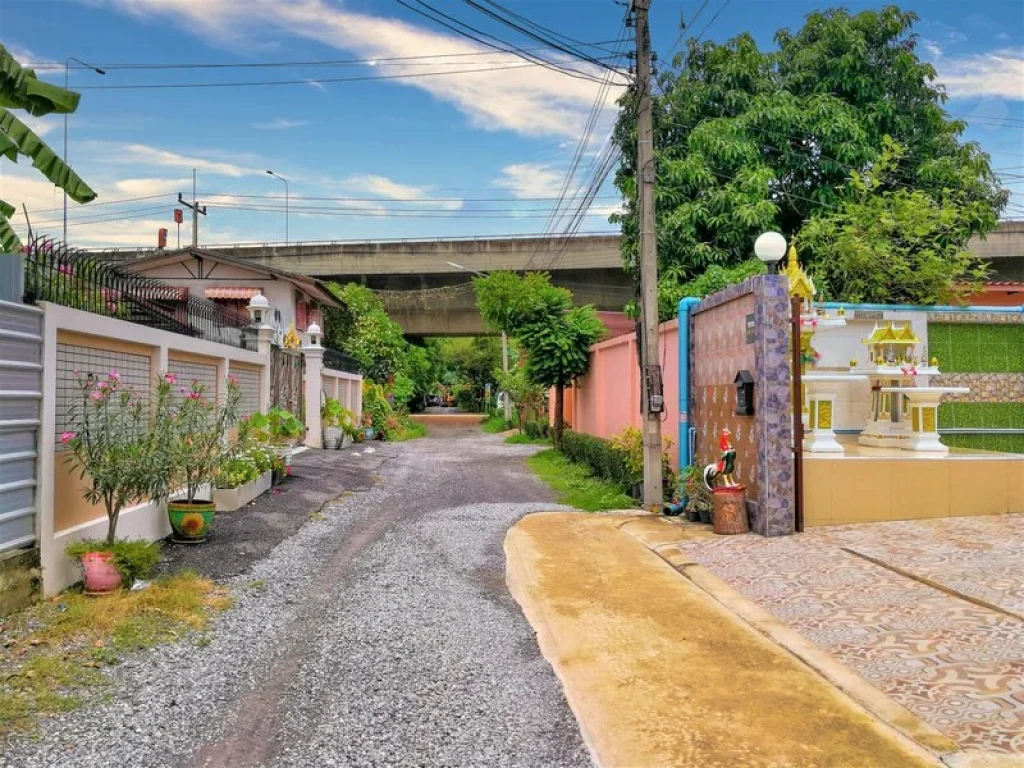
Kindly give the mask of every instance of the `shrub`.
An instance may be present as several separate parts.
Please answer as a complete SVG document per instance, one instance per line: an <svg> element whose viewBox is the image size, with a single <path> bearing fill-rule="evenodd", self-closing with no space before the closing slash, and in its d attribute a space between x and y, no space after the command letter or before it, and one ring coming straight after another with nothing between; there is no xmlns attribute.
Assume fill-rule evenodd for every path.
<svg viewBox="0 0 1024 768"><path fill-rule="evenodd" d="M528 420L523 423L523 430L525 434L531 438L537 439L549 436L549 427L548 423L535 420Z"/></svg>
<svg viewBox="0 0 1024 768"><path fill-rule="evenodd" d="M627 466L633 479L631 484L642 483L644 474L643 445L643 432L635 427L626 427L623 431L611 438L611 442L626 453L627 459ZM669 453L673 444L671 438L663 435L662 467L663 479L663 491L666 498L672 498L675 494L676 478L671 466L671 461Z"/></svg>
<svg viewBox="0 0 1024 768"><path fill-rule="evenodd" d="M567 429L563 434L562 444L560 450L567 458L589 467L596 475L618 486L627 491L637 480L629 465L629 456L627 451L608 440Z"/></svg>
<svg viewBox="0 0 1024 768"><path fill-rule="evenodd" d="M161 558L161 552L158 544L139 540L116 540L111 544L102 540L84 540L67 545L65 552L68 557L79 561L83 555L94 552L113 552L113 563L121 575L126 587L130 587L136 580L148 578Z"/></svg>

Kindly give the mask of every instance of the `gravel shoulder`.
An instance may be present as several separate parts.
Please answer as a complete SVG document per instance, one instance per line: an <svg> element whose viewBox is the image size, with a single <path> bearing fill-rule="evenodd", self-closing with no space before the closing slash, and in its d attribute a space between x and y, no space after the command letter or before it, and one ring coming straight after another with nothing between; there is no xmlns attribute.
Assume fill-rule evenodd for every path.
<svg viewBox="0 0 1024 768"><path fill-rule="evenodd" d="M2 766L259 766L408 765L586 766L591 762L554 674L538 653L533 632L505 589L502 542L509 526L528 512L553 508L550 491L527 471L522 459L536 448L504 445L500 439L469 428L435 429L427 439L382 447L377 484L327 504L321 520L309 521L308 499L289 511L303 519L298 530L229 582L236 596L237 606L220 617L210 634L137 655L113 670L109 701L48 721L40 740L17 742L0 757Z"/></svg>

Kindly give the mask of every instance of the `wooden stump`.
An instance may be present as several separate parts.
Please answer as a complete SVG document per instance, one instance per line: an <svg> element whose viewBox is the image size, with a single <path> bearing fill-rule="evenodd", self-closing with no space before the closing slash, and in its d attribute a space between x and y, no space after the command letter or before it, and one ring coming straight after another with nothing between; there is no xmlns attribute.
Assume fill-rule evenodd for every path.
<svg viewBox="0 0 1024 768"><path fill-rule="evenodd" d="M745 502L745 486L740 485L728 487L720 487L713 490L713 533L727 535L745 533L749 531L749 527Z"/></svg>

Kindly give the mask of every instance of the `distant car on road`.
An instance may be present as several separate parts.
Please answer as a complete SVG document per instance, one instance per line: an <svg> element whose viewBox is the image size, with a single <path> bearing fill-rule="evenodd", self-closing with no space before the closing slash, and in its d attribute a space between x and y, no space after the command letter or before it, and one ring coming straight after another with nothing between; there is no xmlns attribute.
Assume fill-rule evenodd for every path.
<svg viewBox="0 0 1024 768"><path fill-rule="evenodd" d="M442 405L442 400L440 395L435 394L431 394L426 397L426 405L429 407L436 407Z"/></svg>

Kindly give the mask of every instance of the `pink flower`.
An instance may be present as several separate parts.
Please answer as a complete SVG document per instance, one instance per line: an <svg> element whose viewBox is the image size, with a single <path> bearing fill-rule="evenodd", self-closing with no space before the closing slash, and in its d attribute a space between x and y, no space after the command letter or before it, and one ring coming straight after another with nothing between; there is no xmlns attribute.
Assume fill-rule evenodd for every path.
<svg viewBox="0 0 1024 768"><path fill-rule="evenodd" d="M104 398L104 392L101 390L95 390L90 393L91 400L98 401Z"/></svg>
<svg viewBox="0 0 1024 768"><path fill-rule="evenodd" d="M66 444L72 440L77 436L76 433L70 432L63 432L60 439L62 444Z"/></svg>
<svg viewBox="0 0 1024 768"><path fill-rule="evenodd" d="M72 275L72 269L70 264L61 264L59 267L59 272L66 275Z"/></svg>
<svg viewBox="0 0 1024 768"><path fill-rule="evenodd" d="M164 374L164 379L166 383L173 385L177 383L177 379L175 375L171 373Z"/></svg>
<svg viewBox="0 0 1024 768"><path fill-rule="evenodd" d="M106 390L110 385L105 381L99 381L96 386L98 390Z"/></svg>
<svg viewBox="0 0 1024 768"><path fill-rule="evenodd" d="M120 381L121 376L117 370L111 370L108 374L108 378L115 381Z"/></svg>
<svg viewBox="0 0 1024 768"><path fill-rule="evenodd" d="M188 393L187 398L191 400L200 400L202 397L201 393L197 391L193 391Z"/></svg>
<svg viewBox="0 0 1024 768"><path fill-rule="evenodd" d="M232 385L236 386L240 383L237 377L229 374L228 378L228 382Z"/></svg>
<svg viewBox="0 0 1024 768"><path fill-rule="evenodd" d="M110 301L108 301L106 306L108 310L112 312L116 312L117 310L117 306L114 302Z"/></svg>

